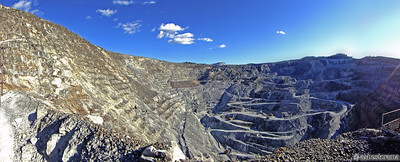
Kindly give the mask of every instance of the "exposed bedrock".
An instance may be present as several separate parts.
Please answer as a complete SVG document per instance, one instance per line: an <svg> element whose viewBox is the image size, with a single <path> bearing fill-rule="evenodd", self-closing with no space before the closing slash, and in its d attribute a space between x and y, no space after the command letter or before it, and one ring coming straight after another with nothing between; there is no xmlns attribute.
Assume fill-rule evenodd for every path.
<svg viewBox="0 0 400 162"><path fill-rule="evenodd" d="M343 131L340 124L346 112L351 109L352 105L346 102L326 99L322 99L311 97L307 90L296 96L294 87L291 88L277 89L272 91L264 98L258 98L240 97L227 92L222 96L220 102L214 109L214 113L206 115L201 121L218 141L231 149L236 150L240 153L263 154L269 153L279 147L286 146L290 146L302 140L310 138L331 138L336 136L338 131ZM236 89L247 89L245 88L236 88L230 87L229 90Z"/></svg>

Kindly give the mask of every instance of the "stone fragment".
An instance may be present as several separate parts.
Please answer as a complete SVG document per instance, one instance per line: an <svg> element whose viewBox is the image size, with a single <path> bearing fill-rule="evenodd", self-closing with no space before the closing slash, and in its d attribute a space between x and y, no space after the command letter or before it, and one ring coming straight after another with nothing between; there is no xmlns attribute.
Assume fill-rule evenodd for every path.
<svg viewBox="0 0 400 162"><path fill-rule="evenodd" d="M22 154L21 159L21 161L28 162L28 161L32 161L32 160L34 156L34 154L38 153L37 152L36 147L32 144L28 144L24 146L23 146L21 150Z"/></svg>
<svg viewBox="0 0 400 162"><path fill-rule="evenodd" d="M57 148L56 147L56 146L61 136L60 134L53 134L50 138L48 142L47 141L46 153L47 155L51 155L52 151Z"/></svg>
<svg viewBox="0 0 400 162"><path fill-rule="evenodd" d="M160 157L160 154L158 150L156 150L153 146L149 146L147 147L143 150L142 155L148 157Z"/></svg>

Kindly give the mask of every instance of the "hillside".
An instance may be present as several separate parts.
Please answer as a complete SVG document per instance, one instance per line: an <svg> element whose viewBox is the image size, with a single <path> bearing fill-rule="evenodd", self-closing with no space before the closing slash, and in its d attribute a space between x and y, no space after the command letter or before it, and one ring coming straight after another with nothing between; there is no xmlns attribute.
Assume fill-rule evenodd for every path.
<svg viewBox="0 0 400 162"><path fill-rule="evenodd" d="M0 40L16 40L1 44L5 58L4 70L5 84L5 94L1 99L0 124L5 126L7 134L0 136L0 141L11 136L14 140L12 144L14 150L10 158L17 161L34 160L69 160L98 158L98 160L128 160L137 159L144 147L152 144L158 149L165 149L184 154L188 159L203 159L230 160L243 156L266 155L283 146L292 146L301 141L313 138L334 138L341 133L365 127L378 128L381 114L400 107L400 84L399 59L379 57L371 57L356 59L340 54L327 57L308 57L301 59L274 63L239 65L209 65L185 63L173 63L142 57L125 55L108 51L94 45L63 27L37 17L29 13L2 6L0 6ZM0 142L3 146L11 147L10 143ZM230 154L223 154L228 150Z"/></svg>

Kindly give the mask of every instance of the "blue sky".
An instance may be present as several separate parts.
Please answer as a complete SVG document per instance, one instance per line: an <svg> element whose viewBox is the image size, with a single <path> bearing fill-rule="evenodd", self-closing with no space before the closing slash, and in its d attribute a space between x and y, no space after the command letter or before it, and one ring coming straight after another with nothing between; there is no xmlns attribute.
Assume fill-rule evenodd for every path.
<svg viewBox="0 0 400 162"><path fill-rule="evenodd" d="M342 52L357 58L379 55L400 58L400 0L394 0L253 0L131 0L8 0L1 0L1 4L34 13L40 17L61 25L78 34L92 43L111 51L132 55L142 56L174 62L187 62L206 63L225 62L231 64L238 64L270 62L301 58L307 56L324 56Z"/></svg>

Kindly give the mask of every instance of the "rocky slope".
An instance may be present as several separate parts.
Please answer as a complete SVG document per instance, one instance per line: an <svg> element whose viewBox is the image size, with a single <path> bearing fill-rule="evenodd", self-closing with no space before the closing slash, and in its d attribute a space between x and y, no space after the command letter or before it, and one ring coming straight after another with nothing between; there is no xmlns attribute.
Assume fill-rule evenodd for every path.
<svg viewBox="0 0 400 162"><path fill-rule="evenodd" d="M356 59L340 54L328 57L308 57L301 59L275 63L240 65L209 65L185 63L171 63L143 57L131 56L110 52L94 45L63 27L39 18L29 13L2 6L0 6L0 40L16 40L0 44L5 48L5 89L6 95L2 97L1 118L0 123L8 123L9 135L5 134L5 138L12 136L14 151L10 157L23 161L27 159L48 160L89 159L97 157L103 160L123 160L139 156L140 148L156 142L162 143L158 149L168 149L183 153L189 159L203 159L230 160L243 156L265 155L283 146L291 146L301 141L312 138L334 138L340 133L357 129L362 126L379 127L375 121L380 121L380 113L400 108L399 99L400 59L377 57ZM11 143L3 143L3 133L0 137L1 144L9 147ZM175 142L179 147L173 147ZM223 154L228 150L229 154Z"/></svg>
<svg viewBox="0 0 400 162"><path fill-rule="evenodd" d="M260 158L259 160L264 160L273 161L271 160L282 161L307 160L316 161L326 160L331 161L352 161L356 160L367 161L377 161L381 160L386 161L388 160L393 161L400 161L400 148L398 147L400 144L400 135L389 131L384 131L372 129L362 129L357 131L341 134L337 139L312 139L302 142L300 142L291 147L282 147L274 151L274 153ZM366 155L380 155L378 154L384 155L389 159L384 160L384 158L378 156L368 158ZM387 140L383 140L383 138L387 138ZM374 160L371 158L378 158ZM380 138L382 140L376 140Z"/></svg>

